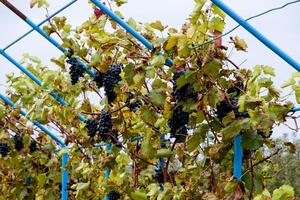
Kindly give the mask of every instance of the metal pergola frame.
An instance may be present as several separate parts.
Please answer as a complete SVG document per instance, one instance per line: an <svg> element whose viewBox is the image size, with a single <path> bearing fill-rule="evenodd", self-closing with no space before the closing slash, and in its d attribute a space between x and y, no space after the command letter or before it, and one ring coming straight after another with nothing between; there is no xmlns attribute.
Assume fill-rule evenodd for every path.
<svg viewBox="0 0 300 200"><path fill-rule="evenodd" d="M40 27L40 26L65 9L69 7L78 0L73 0L38 24L33 22L14 6L6 0L0 0L1 4L2 3L33 28L21 36L2 49L0 49L0 54L3 56L35 82L39 86L43 85L42 81L40 80L8 54L5 51L35 30L63 53L67 53L69 49L64 49L56 40L46 34ZM238 23L261 42L295 69L299 72L300 70L300 64L268 39L245 20L220 0L211 0L212 2ZM150 52L153 48L152 44L140 34L98 0L91 0L91 2L115 21L129 33L145 46ZM241 181L242 173L242 159L243 153L241 136L238 134L234 139L234 158L233 177ZM68 158L68 154L64 153L62 159L62 165L63 169L62 173L62 183L61 200L68 200L67 183L68 185L68 172L65 168ZM33 123L58 143L62 148L66 148L64 142L48 129L36 120ZM67 106L69 104L54 91L50 91L50 95L55 99L63 106ZM81 60L77 58L78 61L84 68L91 77L95 77L95 73ZM0 94L0 99L10 106L14 108L14 103L4 95ZM106 146L106 150L110 150L113 147L109 144L95 144L95 147ZM84 123L88 120L83 115L79 114L78 119ZM144 136L138 136L128 141L133 142L142 139ZM168 67L173 65L172 60L168 58L165 63ZM109 178L110 169L107 169L105 173L105 178ZM300 111L300 107L291 109L292 112ZM21 109L20 114L24 116L27 116L25 111ZM160 159L159 160L158 166L162 166L164 161ZM107 194L104 199L108 199ZM163 52L159 52L158 54L163 54Z"/></svg>

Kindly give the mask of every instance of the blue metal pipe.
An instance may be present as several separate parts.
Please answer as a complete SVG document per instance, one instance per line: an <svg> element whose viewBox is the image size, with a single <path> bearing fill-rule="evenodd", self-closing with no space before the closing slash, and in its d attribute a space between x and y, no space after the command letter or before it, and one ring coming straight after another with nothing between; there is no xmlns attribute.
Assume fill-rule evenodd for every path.
<svg viewBox="0 0 300 200"><path fill-rule="evenodd" d="M66 168L66 165L68 161L68 157L69 157L67 153L64 153L62 156L62 178L61 193L62 197L61 195L62 200L67 200L68 198L68 172Z"/></svg>
<svg viewBox="0 0 300 200"><path fill-rule="evenodd" d="M153 48L153 45L146 39L140 34L130 26L114 13L104 5L104 4L97 0L91 0L92 2L93 3L104 12L109 16L121 26L134 37L138 40L143 44L146 45L144 46L150 50L154 49Z"/></svg>
<svg viewBox="0 0 300 200"><path fill-rule="evenodd" d="M300 107L297 107L290 110L293 112L295 112L300 111Z"/></svg>
<svg viewBox="0 0 300 200"><path fill-rule="evenodd" d="M19 69L35 82L37 85L42 86L43 84L41 80L39 79L33 74L31 72L21 65L14 59L9 55L1 49L0 50L0 54L2 55ZM50 94L53 98L57 100L61 105L66 106L69 104L55 92L53 91L51 91ZM81 121L85 122L88 120L85 117L80 114L79 113L78 117ZM48 89L47 87L46 89Z"/></svg>
<svg viewBox="0 0 300 200"><path fill-rule="evenodd" d="M242 162L243 154L242 141L240 133L239 135L234 136L234 155L233 177L237 179L237 180L241 180L242 174Z"/></svg>
<svg viewBox="0 0 300 200"><path fill-rule="evenodd" d="M56 134L55 134L47 128L41 124L36 120L33 121L34 125L35 125L43 131L48 135L60 145L63 147L65 147L65 145L63 141L63 140L56 136ZM14 104L10 99L5 96L1 94L0 93L0 98L7 104L11 107L12 107L16 106ZM26 111L22 109L20 109L20 114L25 117L27 116L27 119L30 120L30 119L29 115L28 117Z"/></svg>
<svg viewBox="0 0 300 200"><path fill-rule="evenodd" d="M261 42L264 44L275 53L289 64L298 71L300 71L300 64L288 55L282 50L269 40L263 35L259 32L251 25L246 21L243 19L236 13L230 8L220 0L210 0L221 9L244 28Z"/></svg>
<svg viewBox="0 0 300 200"><path fill-rule="evenodd" d="M41 35L47 40L51 43L57 48L64 53L67 51L66 49L62 48L60 44L55 40L49 36L38 26L27 17L25 21L29 25L36 31Z"/></svg>
<svg viewBox="0 0 300 200"><path fill-rule="evenodd" d="M45 23L58 14L70 6L78 0L72 0L71 2L67 4L63 7L52 14L46 18L41 22L38 24L36 25L39 27L43 24ZM18 42L29 34L33 31L35 30L33 28L27 32L12 42L3 49L5 51L12 46Z"/></svg>

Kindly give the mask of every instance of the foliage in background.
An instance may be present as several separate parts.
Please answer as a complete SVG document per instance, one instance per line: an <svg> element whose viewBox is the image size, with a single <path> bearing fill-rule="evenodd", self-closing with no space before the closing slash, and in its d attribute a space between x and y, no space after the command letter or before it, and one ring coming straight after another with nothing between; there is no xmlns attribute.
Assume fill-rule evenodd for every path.
<svg viewBox="0 0 300 200"><path fill-rule="evenodd" d="M273 84L274 71L272 67L259 65L250 70L238 66L229 57L230 53L220 40L197 49L190 49L192 45L200 44L218 33L223 32L225 15L220 9L203 0L195 0L195 8L184 25L179 30L164 25L159 21L141 24L131 18L127 19L116 9L126 1L117 0L108 4L122 18L138 31L154 45L153 51L149 51L107 16L96 9L89 19L79 26L75 27L68 23L66 16L54 17L44 29L49 35L57 35L61 39L63 47L70 50L68 54L52 59L55 69L45 66L38 58L25 54L21 62L24 66L43 81L43 86L39 87L23 74L11 74L7 76L8 89L7 94L18 106L26 109L32 119L37 119L59 134L70 147L68 167L70 174L69 189L70 199L102 199L105 193L121 195L120 199L238 199L282 199L295 198L295 190L286 184L297 186L294 182L277 182L267 176L266 172L274 170L268 160L281 152L282 145L271 138L273 127L285 123L288 118L296 118L289 111L293 106ZM57 148L50 144L50 139L30 125L27 121L18 117L18 108L12 111L7 105L0 103L1 126L0 131L1 143L10 145L8 156L1 152L0 175L10 175L0 182L0 199L58 199L60 191L60 155L64 152L43 154ZM233 137L242 134L244 153L243 178L241 183L232 178ZM283 87L291 87L299 102L299 73L293 76ZM232 40L232 48L242 52L246 51L247 45L243 39L235 36ZM73 57L80 57L97 75L95 79L83 71L81 66ZM37 139L40 143L40 150L32 155L28 153L28 140ZM70 105L63 107L48 94L52 90L57 91ZM20 151L14 150L13 134L23 137L24 146ZM94 147L94 143L113 143L112 150L108 151L100 147ZM87 125L79 121L76 116L80 113L86 115L89 119ZM31 1L31 7L37 5L41 7L46 5L46 1ZM104 179L104 171L108 168L112 170L109 180ZM169 67L165 65L166 58L172 58L175 66ZM161 170L156 167L159 158L164 158L164 165ZM137 136L143 136L143 140L131 142L130 139ZM293 151L295 144L287 142L283 144ZM33 180L28 183L28 177Z"/></svg>

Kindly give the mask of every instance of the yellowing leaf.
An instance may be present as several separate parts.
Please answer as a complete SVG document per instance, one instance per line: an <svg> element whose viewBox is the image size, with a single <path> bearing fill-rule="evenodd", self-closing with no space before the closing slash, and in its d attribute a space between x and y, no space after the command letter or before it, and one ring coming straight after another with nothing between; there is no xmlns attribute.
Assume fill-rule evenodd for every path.
<svg viewBox="0 0 300 200"><path fill-rule="evenodd" d="M247 44L244 39L239 38L241 37L235 36L235 37L233 40L231 37L233 44L234 42L235 47L237 50L238 51L246 51L247 47L248 48Z"/></svg>
<svg viewBox="0 0 300 200"><path fill-rule="evenodd" d="M160 157L170 157L174 155L174 151L173 153L170 149L159 149L157 152L157 156Z"/></svg>
<svg viewBox="0 0 300 200"><path fill-rule="evenodd" d="M163 55L157 55L159 56L155 56L151 61L151 65L156 67L160 67L164 65L165 63L165 59Z"/></svg>
<svg viewBox="0 0 300 200"><path fill-rule="evenodd" d="M151 27L160 31L162 31L166 28L162 25L161 21L156 21L150 24Z"/></svg>

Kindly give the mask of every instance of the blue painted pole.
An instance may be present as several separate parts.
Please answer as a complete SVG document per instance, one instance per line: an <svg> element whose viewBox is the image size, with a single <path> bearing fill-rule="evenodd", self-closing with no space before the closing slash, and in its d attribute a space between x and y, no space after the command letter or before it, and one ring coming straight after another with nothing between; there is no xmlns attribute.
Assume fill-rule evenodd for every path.
<svg viewBox="0 0 300 200"><path fill-rule="evenodd" d="M110 169L106 169L105 172L105 179L109 179L110 175ZM107 144L106 147L105 151L106 150L107 151L111 151L112 149L112 145L111 144ZM109 200L107 193L106 195L105 193L105 197L104 200Z"/></svg>
<svg viewBox="0 0 300 200"><path fill-rule="evenodd" d="M118 16L105 6L104 4L97 0L91 0L92 2L93 3L104 12L121 26L134 37L142 43L147 48L150 50L154 49L153 48L153 45L146 39L140 34L125 22Z"/></svg>
<svg viewBox="0 0 300 200"><path fill-rule="evenodd" d="M297 107L290 110L293 112L295 112L300 111L300 107Z"/></svg>
<svg viewBox="0 0 300 200"><path fill-rule="evenodd" d="M242 162L243 154L242 141L240 133L239 135L234 136L234 160L233 173L233 177L237 179L237 180L241 180L242 174Z"/></svg>
<svg viewBox="0 0 300 200"><path fill-rule="evenodd" d="M300 64L288 55L282 50L277 46L269 40L246 21L243 19L236 13L230 8L220 0L211 0L212 2L227 14L244 28L261 42L265 45L280 57L284 60L290 65L298 71L300 71Z"/></svg>
<svg viewBox="0 0 300 200"><path fill-rule="evenodd" d="M67 200L68 198L68 194L67 190L68 184L68 172L65 168L66 165L68 160L68 154L66 153L64 153L62 157L62 189L61 193L62 197L61 196L62 200ZM46 127L39 123L39 121L35 120L33 122L35 126L36 126L39 128L54 140L61 146L64 148L66 148L66 146L62 139L61 139L55 134ZM0 95L0 99L1 99L7 104L11 107L13 107L15 106L13 102L8 98L5 96L1 94ZM31 119L23 109L20 109L20 114L24 117L25 117L29 120Z"/></svg>
<svg viewBox="0 0 300 200"><path fill-rule="evenodd" d="M68 172L66 168L66 165L68 161L68 157L69 157L67 153L64 153L62 156L62 178L61 193L62 197L61 195L62 200L67 200L68 198Z"/></svg>
<svg viewBox="0 0 300 200"><path fill-rule="evenodd" d="M43 85L43 82L39 79L33 74L31 72L21 65L14 59L9 55L1 49L0 50L0 54L2 55L19 69L24 73L38 85L41 86ZM61 105L66 106L69 104L55 92L53 91L51 91L50 95L60 103ZM78 117L81 121L86 122L86 118L80 114L79 113Z"/></svg>
<svg viewBox="0 0 300 200"><path fill-rule="evenodd" d="M73 0L67 4L63 7L52 14L50 15L38 24L36 25L39 27L43 24L45 23L58 14L76 2L78 0ZM6 50L18 42L29 34L33 31L35 30L33 28L27 32L12 42L3 49L4 51Z"/></svg>
<svg viewBox="0 0 300 200"><path fill-rule="evenodd" d="M1 1L3 4L18 16L30 26L42 36L57 48L64 53L68 52L68 50L61 47L61 45L55 40L51 37L46 34L41 28L32 21L25 15L19 10L17 8L7 1ZM95 73L83 62L77 58L77 60L83 67L90 76L95 77Z"/></svg>
<svg viewBox="0 0 300 200"><path fill-rule="evenodd" d="M41 124L36 120L33 121L34 125L35 125L43 131L59 144L59 145L64 146L66 145L64 144L63 140L56 136L56 134L55 134L47 128ZM13 102L8 98L5 96L1 94L0 95L0 99L1 99L7 104L11 107L13 107L15 106ZM28 121L29 119L30 121L30 117L28 116L27 115L26 111L25 111L22 109L20 109L20 114L25 117L27 116Z"/></svg>

